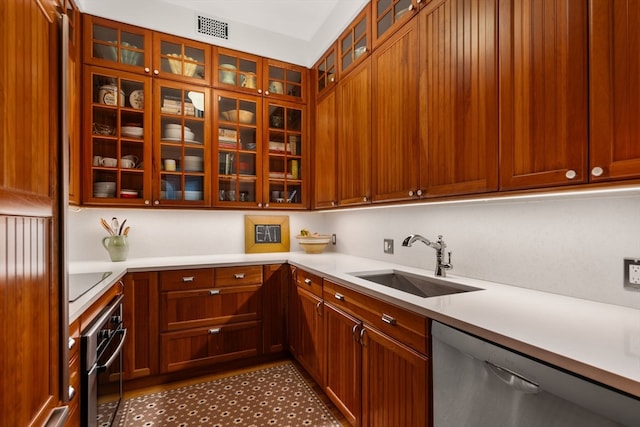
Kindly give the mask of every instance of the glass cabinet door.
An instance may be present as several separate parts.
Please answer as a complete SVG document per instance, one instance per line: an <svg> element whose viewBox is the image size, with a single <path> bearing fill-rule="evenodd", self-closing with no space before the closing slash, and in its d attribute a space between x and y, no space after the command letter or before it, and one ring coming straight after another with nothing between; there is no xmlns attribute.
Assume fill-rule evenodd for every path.
<svg viewBox="0 0 640 427"><path fill-rule="evenodd" d="M391 34L390 28L396 27L396 23L404 22L409 19L417 12L418 8L421 3L427 3L423 0L374 0L373 5L374 20L373 25L373 29L376 45L380 42L383 37Z"/></svg>
<svg viewBox="0 0 640 427"><path fill-rule="evenodd" d="M347 28L339 38L340 60L340 69L341 73L349 69L355 64L366 57L370 49L369 33L370 19L370 8L366 7L355 19L350 27Z"/></svg>
<svg viewBox="0 0 640 427"><path fill-rule="evenodd" d="M260 94L263 92L262 75L262 58L257 56L218 47L214 48L214 64L215 69L214 78L214 86L256 94Z"/></svg>
<svg viewBox="0 0 640 427"><path fill-rule="evenodd" d="M241 205L255 207L262 207L261 180L261 159L258 153L262 150L259 135L262 99L230 92L216 91L217 109L217 121L213 131L217 138L216 163L218 167L217 182L214 190L215 204L220 206L231 205Z"/></svg>
<svg viewBox="0 0 640 427"><path fill-rule="evenodd" d="M127 25L96 17L85 15L84 22L85 33L84 54L84 60L88 63L120 69L133 72L150 73L151 65L151 50L152 36L150 31L137 27Z"/></svg>
<svg viewBox="0 0 640 427"><path fill-rule="evenodd" d="M316 72L315 79L316 77L316 95L320 96L327 90L335 85L337 78L337 71L336 54L337 48L335 44L327 50L327 51L316 64L314 68Z"/></svg>
<svg viewBox="0 0 640 427"><path fill-rule="evenodd" d="M265 200L269 200L269 206L273 208L281 208L300 207L305 199L303 184L303 149L304 107L290 103L282 103L268 102L265 113L265 123L268 149L265 149L266 177L268 184L265 188Z"/></svg>
<svg viewBox="0 0 640 427"><path fill-rule="evenodd" d="M87 67L85 77L85 119L86 131L84 167L86 182L91 184L85 187L84 200L90 203L149 204L151 195L150 186L151 156L151 124L150 103L151 79L147 77L95 67Z"/></svg>
<svg viewBox="0 0 640 427"><path fill-rule="evenodd" d="M154 117L154 156L158 179L154 179L155 191L154 205L210 205L209 164L209 126L206 112L209 100L209 89L159 81L154 81L154 101L157 113Z"/></svg>
<svg viewBox="0 0 640 427"><path fill-rule="evenodd" d="M272 97L297 102L305 102L306 98L306 81L307 69L302 67L278 61L266 59L265 61L264 86L265 84L264 95Z"/></svg>
<svg viewBox="0 0 640 427"><path fill-rule="evenodd" d="M164 78L178 80L196 84L209 84L210 80L209 74L210 60L210 46L203 43L182 39L178 37L155 33L154 36L154 74Z"/></svg>

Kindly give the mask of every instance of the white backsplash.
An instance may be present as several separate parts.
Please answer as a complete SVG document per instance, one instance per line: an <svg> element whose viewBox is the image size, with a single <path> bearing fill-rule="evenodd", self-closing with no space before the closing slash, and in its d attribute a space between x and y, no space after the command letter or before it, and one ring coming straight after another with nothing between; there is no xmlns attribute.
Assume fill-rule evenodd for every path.
<svg viewBox="0 0 640 427"><path fill-rule="evenodd" d="M300 250L293 237L302 227L321 233L337 233L337 245L329 250L433 270L435 263L435 251L418 242L410 248L401 246L402 240L410 234L420 234L434 240L441 233L453 254L451 275L459 275L631 307L640 309L640 293L623 290L623 257L640 257L640 195L633 194L620 196L561 197L531 200L501 200L455 204L418 204L372 209L352 209L328 212L271 212L263 214L282 214L290 217L292 251ZM131 247L129 257L144 257L238 253L244 253L244 215L262 215L259 211L209 211L122 209L82 209L78 211L72 208L69 216L70 256L71 261L108 260L108 255L99 242L105 234L99 223L99 218L129 218ZM383 238L395 239L395 255L383 254Z"/></svg>

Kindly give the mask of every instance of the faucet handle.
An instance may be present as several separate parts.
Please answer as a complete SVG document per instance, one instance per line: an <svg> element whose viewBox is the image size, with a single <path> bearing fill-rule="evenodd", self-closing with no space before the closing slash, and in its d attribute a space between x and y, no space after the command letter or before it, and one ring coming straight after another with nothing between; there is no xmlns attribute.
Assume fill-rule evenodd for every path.
<svg viewBox="0 0 640 427"><path fill-rule="evenodd" d="M445 268L450 269L454 268L451 262L452 258L452 251L448 251L447 254L448 254L448 258L446 264L445 263Z"/></svg>

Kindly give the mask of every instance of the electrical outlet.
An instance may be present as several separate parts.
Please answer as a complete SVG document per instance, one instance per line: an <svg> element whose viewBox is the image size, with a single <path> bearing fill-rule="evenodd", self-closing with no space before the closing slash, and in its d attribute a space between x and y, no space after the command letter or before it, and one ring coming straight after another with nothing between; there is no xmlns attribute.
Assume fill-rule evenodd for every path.
<svg viewBox="0 0 640 427"><path fill-rule="evenodd" d="M385 254L393 254L394 252L394 240L392 239L384 239L384 244L383 249Z"/></svg>
<svg viewBox="0 0 640 427"><path fill-rule="evenodd" d="M337 241L336 234L332 234L331 237L331 241L332 245L336 245Z"/></svg>
<svg viewBox="0 0 640 427"><path fill-rule="evenodd" d="M624 288L630 290L635 290L640 291L640 259L624 258Z"/></svg>

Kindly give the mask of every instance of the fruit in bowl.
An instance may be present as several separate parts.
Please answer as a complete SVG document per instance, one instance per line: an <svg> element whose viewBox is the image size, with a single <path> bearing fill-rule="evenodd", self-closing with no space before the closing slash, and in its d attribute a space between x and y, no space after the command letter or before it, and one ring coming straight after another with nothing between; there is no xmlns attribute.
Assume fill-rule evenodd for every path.
<svg viewBox="0 0 640 427"><path fill-rule="evenodd" d="M305 229L302 229L300 233L296 238L299 244L306 253L311 254L317 254L322 253L325 248L331 241L331 236L317 233L312 233Z"/></svg>

